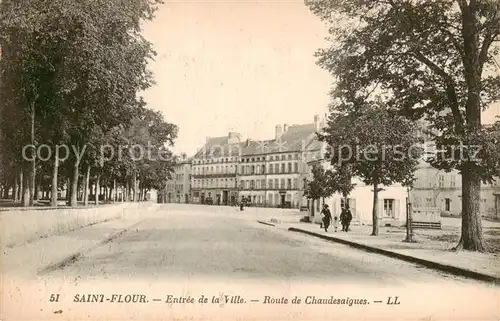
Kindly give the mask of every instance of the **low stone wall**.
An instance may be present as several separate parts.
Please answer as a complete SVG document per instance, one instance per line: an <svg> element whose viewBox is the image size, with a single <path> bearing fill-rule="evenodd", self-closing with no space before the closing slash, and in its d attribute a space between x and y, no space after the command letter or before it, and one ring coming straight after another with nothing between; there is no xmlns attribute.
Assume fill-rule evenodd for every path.
<svg viewBox="0 0 500 321"><path fill-rule="evenodd" d="M137 214L139 209L147 209L156 204L147 202L149 203L122 203L97 206L98 207L60 208L42 208L32 209L19 208L0 211L0 225L1 229L0 242L1 246L13 247L19 245L41 238L62 234L66 232L94 224L106 221L120 218L124 216Z"/></svg>

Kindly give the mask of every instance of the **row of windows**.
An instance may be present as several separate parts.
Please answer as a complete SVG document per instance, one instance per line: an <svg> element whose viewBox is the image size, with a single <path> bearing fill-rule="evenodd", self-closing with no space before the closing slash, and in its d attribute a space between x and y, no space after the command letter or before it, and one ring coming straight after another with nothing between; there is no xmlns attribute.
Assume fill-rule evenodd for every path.
<svg viewBox="0 0 500 321"><path fill-rule="evenodd" d="M245 157L241 158L241 162L248 162L246 163L253 162L268 161L291 160L296 160L301 159L301 154L282 154L280 155L275 155L256 157ZM236 162L239 161L238 157L227 157L223 158L215 158L197 159L193 160L192 164L195 165L222 163Z"/></svg>
<svg viewBox="0 0 500 321"><path fill-rule="evenodd" d="M193 174L197 175L210 174L224 174L229 173L236 174L236 165L218 165L214 166L193 167ZM267 168L267 174L280 173L299 173L299 165L296 161L295 163L281 163L269 164ZM244 175L262 174L266 174L266 165L243 165L239 167L239 174Z"/></svg>
<svg viewBox="0 0 500 321"><path fill-rule="evenodd" d="M222 163L236 162L238 161L238 157L228 157L224 158L214 158L200 159L196 159L192 161L192 164L195 165L207 164Z"/></svg>
<svg viewBox="0 0 500 321"><path fill-rule="evenodd" d="M230 173L235 174L236 172L236 165L220 165L215 166L211 166L195 167L193 169L193 174L197 175L208 174L223 174Z"/></svg>
<svg viewBox="0 0 500 321"><path fill-rule="evenodd" d="M236 180L232 178L226 179L228 178L221 178L219 179L197 179L193 180L193 188L236 188Z"/></svg>
<svg viewBox="0 0 500 321"><path fill-rule="evenodd" d="M437 182L432 178L424 178L418 179L415 183L415 187L420 188L455 188L460 187L460 182L461 176L456 174L452 173L450 174L439 174L437 177ZM497 180L488 185L492 187L500 187L500 180Z"/></svg>
<svg viewBox="0 0 500 321"><path fill-rule="evenodd" d="M176 174L172 177L179 181L184 179L184 174Z"/></svg>
<svg viewBox="0 0 500 321"><path fill-rule="evenodd" d="M262 179L263 180L244 180L240 181L240 188L245 190L260 189L300 189L299 183L298 179L269 179L266 186L266 180Z"/></svg>
<svg viewBox="0 0 500 321"><path fill-rule="evenodd" d="M287 154L283 154L279 155L273 155L269 156L266 158L265 156L259 157L252 157L242 158L241 162L247 162L247 163L251 162L270 161L289 160L293 160L291 159L297 160L301 158L299 154L291 154L285 155Z"/></svg>
<svg viewBox="0 0 500 321"><path fill-rule="evenodd" d="M168 191L182 191L184 186L183 184L167 184L166 189Z"/></svg>

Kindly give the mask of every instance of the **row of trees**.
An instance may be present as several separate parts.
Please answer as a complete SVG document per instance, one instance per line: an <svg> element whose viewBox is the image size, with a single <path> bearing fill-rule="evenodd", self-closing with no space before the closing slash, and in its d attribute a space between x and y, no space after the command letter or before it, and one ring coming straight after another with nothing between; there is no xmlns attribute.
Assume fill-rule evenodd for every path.
<svg viewBox="0 0 500 321"><path fill-rule="evenodd" d="M2 55L0 62L1 91L0 118L0 193L22 202L24 206L32 205L39 196L50 196L52 205L57 205L58 192L64 187L69 192L69 205L76 206L79 200L87 204L89 200L88 192L94 190L98 203L101 186L106 186L106 199L114 199L119 185L125 190L124 197L139 200L149 189L159 189L170 172L173 161L169 149L177 135L177 127L165 121L160 113L147 108L139 93L153 85L153 76L146 66L155 54L150 43L141 36L141 24L152 19L160 0L86 0L82 1L62 0L40 0L24 1L4 0L0 5L0 40Z"/></svg>
<svg viewBox="0 0 500 321"><path fill-rule="evenodd" d="M333 115L328 125L325 141L337 142L335 132L339 117L352 117L351 125L357 123L368 108L382 106L390 112L411 120L425 120L433 128L431 139L450 156L459 152L461 156L436 158L430 163L437 168L447 170L458 169L462 177L462 227L460 240L456 248L477 251L486 251L487 247L482 232L480 205L481 182L490 182L498 173L498 144L498 127L484 128L481 119L481 111L500 99L500 74L496 71L495 58L499 54L500 28L500 2L488 0L388 1L384 0L363 1L353 0L338 1L322 0L306 0L307 4L312 12L323 20L329 27L331 47L317 51L318 64L333 75L336 83L331 93L332 100L331 107ZM368 181L376 186L392 180L393 170L372 176ZM382 131L370 133L366 127L363 137L385 135ZM377 164L365 164L368 172L376 170ZM460 152L451 148L458 145L465 146ZM476 146L480 146L480 155L476 154ZM403 178L396 171L397 181Z"/></svg>

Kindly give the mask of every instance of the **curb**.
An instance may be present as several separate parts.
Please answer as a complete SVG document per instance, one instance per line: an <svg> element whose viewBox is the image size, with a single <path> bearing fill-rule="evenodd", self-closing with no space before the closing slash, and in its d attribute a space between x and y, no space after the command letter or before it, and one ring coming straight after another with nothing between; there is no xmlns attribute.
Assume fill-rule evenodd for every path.
<svg viewBox="0 0 500 321"><path fill-rule="evenodd" d="M375 253L402 260L407 262L419 264L424 266L430 268L451 274L458 276L465 277L485 282L492 283L496 285L500 285L500 278L490 275L454 266L439 263L407 255L362 244L331 236L321 234L292 227L287 230L290 231L306 234L327 240L339 243L346 245L369 252Z"/></svg>
<svg viewBox="0 0 500 321"><path fill-rule="evenodd" d="M57 270L62 269L67 266L75 262L86 253L91 251L97 248L110 242L119 237L131 229L143 222L143 220L140 220L132 225L117 232L112 234L105 239L87 248L82 249L78 252L68 256L57 263L51 264L39 270L37 274L38 276L42 276Z"/></svg>
<svg viewBox="0 0 500 321"><path fill-rule="evenodd" d="M275 224L270 223L258 220L257 222L261 224L262 224L275 227Z"/></svg>

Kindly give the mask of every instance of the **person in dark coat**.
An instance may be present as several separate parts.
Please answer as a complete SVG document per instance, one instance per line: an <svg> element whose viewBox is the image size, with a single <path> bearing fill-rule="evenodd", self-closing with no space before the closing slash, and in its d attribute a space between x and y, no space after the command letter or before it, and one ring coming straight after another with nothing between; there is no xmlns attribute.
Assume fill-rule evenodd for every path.
<svg viewBox="0 0 500 321"><path fill-rule="evenodd" d="M349 231L349 227L352 220L352 214L349 208L349 206L345 206L342 211L340 218L342 226L342 231L348 232Z"/></svg>
<svg viewBox="0 0 500 321"><path fill-rule="evenodd" d="M325 230L325 232L327 232L332 218L332 216L327 204L324 204L321 213L323 216L323 226Z"/></svg>

